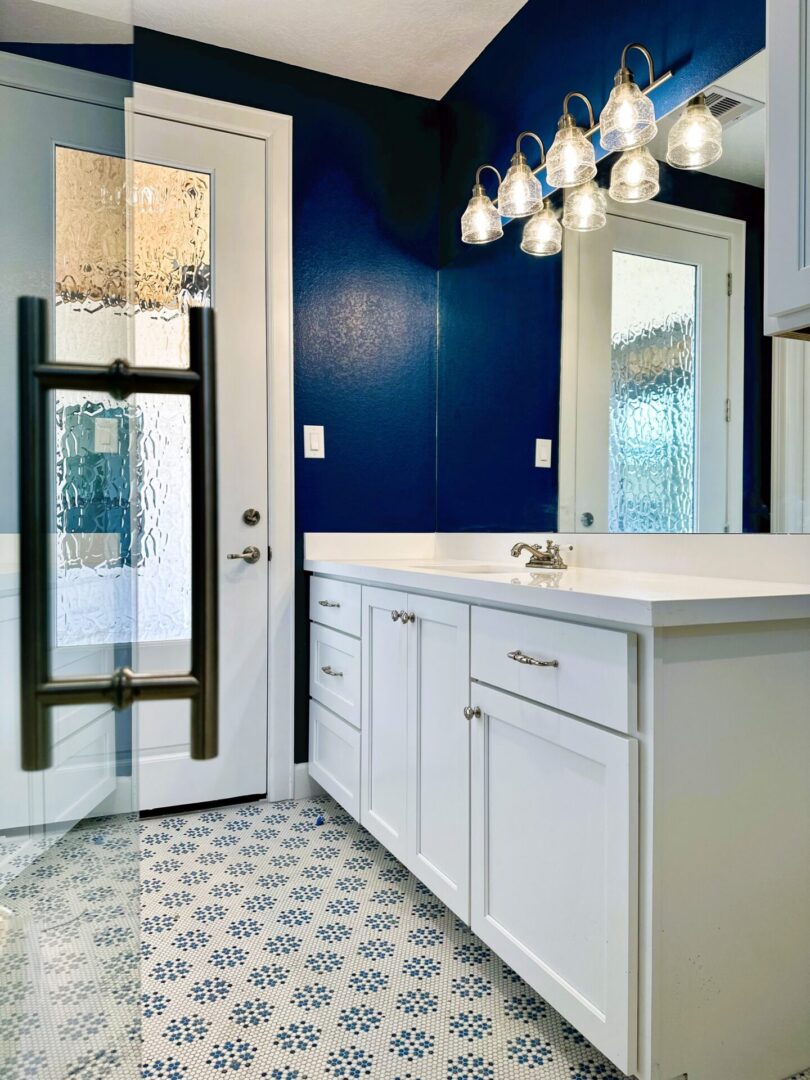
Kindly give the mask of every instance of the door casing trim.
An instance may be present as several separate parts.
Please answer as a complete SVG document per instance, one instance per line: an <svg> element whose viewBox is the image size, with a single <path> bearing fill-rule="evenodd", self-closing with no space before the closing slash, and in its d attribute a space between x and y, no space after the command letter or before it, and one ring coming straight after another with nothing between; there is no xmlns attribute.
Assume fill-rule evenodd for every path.
<svg viewBox="0 0 810 1080"><path fill-rule="evenodd" d="M126 111L262 139L265 144L266 178L266 235L265 239L267 327L268 449L268 537L272 555L268 576L268 672L267 769L268 799L275 801L294 797L294 587L295 561L292 286L292 116L146 85L134 82L132 97L127 99Z"/></svg>

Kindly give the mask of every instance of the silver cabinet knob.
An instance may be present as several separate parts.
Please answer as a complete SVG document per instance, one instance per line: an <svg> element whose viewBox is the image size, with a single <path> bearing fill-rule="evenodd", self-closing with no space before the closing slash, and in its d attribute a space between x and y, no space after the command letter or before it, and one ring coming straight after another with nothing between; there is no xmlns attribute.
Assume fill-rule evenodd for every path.
<svg viewBox="0 0 810 1080"><path fill-rule="evenodd" d="M258 547L250 545L244 548L241 553L230 553L226 556L228 560L242 560L250 564L256 563L260 558L260 552Z"/></svg>
<svg viewBox="0 0 810 1080"><path fill-rule="evenodd" d="M470 721L475 718L480 718L482 714L480 707L476 706L475 707L468 705L463 709L464 716L466 720Z"/></svg>
<svg viewBox="0 0 810 1080"><path fill-rule="evenodd" d="M412 623L416 621L416 616L414 612L410 612L402 611L400 615L402 622L407 624L408 622Z"/></svg>
<svg viewBox="0 0 810 1080"><path fill-rule="evenodd" d="M397 622L400 618L401 613L396 610L391 610L391 617L394 622Z"/></svg>

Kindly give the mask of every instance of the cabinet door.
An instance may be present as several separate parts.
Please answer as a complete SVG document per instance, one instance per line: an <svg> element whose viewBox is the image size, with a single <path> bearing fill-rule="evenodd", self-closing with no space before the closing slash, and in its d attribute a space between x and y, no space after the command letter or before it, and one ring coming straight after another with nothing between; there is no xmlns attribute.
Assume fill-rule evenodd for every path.
<svg viewBox="0 0 810 1080"><path fill-rule="evenodd" d="M489 688L473 685L473 704L481 707L482 717L472 721L472 927L477 934L625 1073L635 1069L636 1034L637 870L637 744L631 739Z"/></svg>
<svg viewBox="0 0 810 1080"><path fill-rule="evenodd" d="M408 868L465 921L469 923L469 723L462 712L469 701L469 605L421 596L408 596L408 609L416 618L409 624L408 675Z"/></svg>
<svg viewBox="0 0 810 1080"><path fill-rule="evenodd" d="M361 824L400 859L406 862L407 742L407 674L408 624L392 618L392 613L407 610L407 595L396 591L363 587L362 661L363 683L361 778Z"/></svg>
<svg viewBox="0 0 810 1080"><path fill-rule="evenodd" d="M768 75L767 104L765 313L767 333L803 331L810 335L810 129L810 0L770 0L767 7Z"/></svg>

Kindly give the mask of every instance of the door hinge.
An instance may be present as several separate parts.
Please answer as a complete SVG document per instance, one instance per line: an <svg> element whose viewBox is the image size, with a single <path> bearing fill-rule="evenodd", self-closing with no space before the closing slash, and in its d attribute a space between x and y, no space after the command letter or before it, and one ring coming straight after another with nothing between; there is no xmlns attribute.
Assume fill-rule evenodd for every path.
<svg viewBox="0 0 810 1080"><path fill-rule="evenodd" d="M725 418L725 422L730 422L731 418L731 399L726 397L725 404L725 409L724 414Z"/></svg>
<svg viewBox="0 0 810 1080"><path fill-rule="evenodd" d="M267 551L267 555L268 561L269 563L272 559L272 548L268 545Z"/></svg>
<svg viewBox="0 0 810 1080"><path fill-rule="evenodd" d="M730 298L732 296L733 288L733 276L732 272L727 272L727 294Z"/></svg>

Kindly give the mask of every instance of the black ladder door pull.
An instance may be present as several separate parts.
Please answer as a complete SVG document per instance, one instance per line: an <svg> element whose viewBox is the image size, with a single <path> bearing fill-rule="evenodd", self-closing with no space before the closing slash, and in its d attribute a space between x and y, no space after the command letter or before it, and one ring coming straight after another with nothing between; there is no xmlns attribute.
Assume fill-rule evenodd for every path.
<svg viewBox="0 0 810 1080"><path fill-rule="evenodd" d="M194 307L189 310L190 368L184 369L133 367L118 359L108 367L50 363L48 358L47 303L43 298L21 297L18 302L20 553L21 734L23 771L39 771L52 765L50 711L54 706L106 702L116 709L126 708L136 701L180 699L191 700L191 758L198 760L214 759L218 752L218 628L217 457L214 314L210 308ZM49 580L49 523L53 514L49 503L49 391L54 389L102 391L122 399L134 393L184 394L190 396L191 442L191 591L191 672L145 675L122 666L108 675L55 679L50 675L49 640L52 589Z"/></svg>

